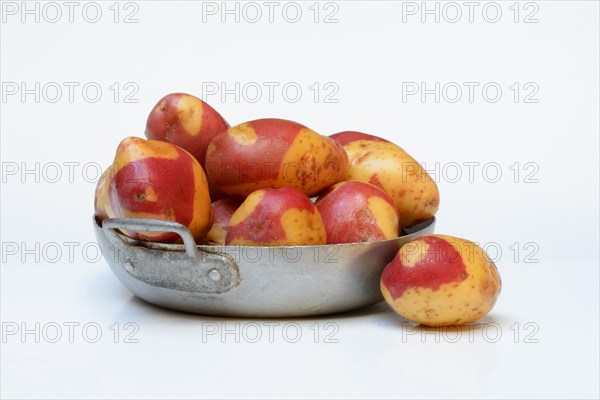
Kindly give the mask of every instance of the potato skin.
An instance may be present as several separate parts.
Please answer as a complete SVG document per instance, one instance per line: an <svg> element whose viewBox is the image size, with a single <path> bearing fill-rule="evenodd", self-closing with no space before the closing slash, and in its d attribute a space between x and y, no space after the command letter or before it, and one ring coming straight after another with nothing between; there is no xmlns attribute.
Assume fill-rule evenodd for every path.
<svg viewBox="0 0 600 400"><path fill-rule="evenodd" d="M209 177L226 194L246 196L258 189L292 187L298 189L308 196L313 196L328 187L346 178L348 171L348 158L342 146L330 138L318 134L314 131L296 122L279 119L261 119L244 123L233 127L215 137L208 146L206 157L206 166Z"/></svg>
<svg viewBox="0 0 600 400"><path fill-rule="evenodd" d="M183 93L171 93L160 99L150 113L147 120L145 134L148 139L165 141L176 145L190 152L200 163L204 167L206 150L211 140L218 134L228 129L229 125L221 115L207 103L192 95Z"/></svg>
<svg viewBox="0 0 600 400"><path fill-rule="evenodd" d="M356 131L345 131L334 134L328 136L333 139L339 143L344 146L352 142L359 140L368 140L384 142L389 142L389 141L380 137Z"/></svg>
<svg viewBox="0 0 600 400"><path fill-rule="evenodd" d="M315 204L319 210L325 226L329 244L360 242L383 240L399 237L399 214L394 202L384 191L373 185L364 182L354 181L345 181L337 184L326 190L318 199Z"/></svg>
<svg viewBox="0 0 600 400"><path fill-rule="evenodd" d="M111 168L107 168L103 173L97 183L96 190L95 188L94 207L95 215L98 221L102 221L108 218L114 218L115 216L114 212L110 204L108 196L108 191L112 170Z"/></svg>
<svg viewBox="0 0 600 400"><path fill-rule="evenodd" d="M189 94L181 93L171 93L160 99L153 108L147 119L145 134L148 139L164 141L179 146L193 155L204 169L206 169L205 163L206 151L211 140L218 134L228 129L230 125L214 108L199 98ZM226 197L225 193L221 192L215 184L208 181L211 199L214 200Z"/></svg>
<svg viewBox="0 0 600 400"><path fill-rule="evenodd" d="M231 218L226 237L226 245L284 246L289 245L310 245L327 244L326 233L319 211L309 198L297 189L287 187L278 189L267 188L258 190L250 194L235 212Z"/></svg>
<svg viewBox="0 0 600 400"><path fill-rule="evenodd" d="M418 238L402 247L396 256L385 268L382 274L380 287L385 300L396 313L409 320L428 326L443 326L460 325L475 321L488 313L494 306L501 289L501 280L495 265L477 244L464 239L443 235L426 235Z"/></svg>
<svg viewBox="0 0 600 400"><path fill-rule="evenodd" d="M130 137L123 140L118 146L113 164L108 193L110 205L116 217L145 218L153 218L178 222L186 226L198 242L202 240L212 224L213 217L206 176L198 161L189 153L180 147L161 141L146 140L134 137ZM173 233L123 232L133 238L158 242L171 242L180 240L179 236Z"/></svg>
<svg viewBox="0 0 600 400"><path fill-rule="evenodd" d="M342 142L347 142L344 148L349 158L350 166L347 179L368 182L383 189L394 201L400 214L400 223L402 227L408 227L433 217L439 208L439 191L436 183L422 167L419 163L400 147L375 136L376 140L353 134L344 136L339 134L338 139L342 136ZM372 136L364 134L359 135Z"/></svg>
<svg viewBox="0 0 600 400"><path fill-rule="evenodd" d="M214 221L211 228L205 237L210 244L219 245L225 245L225 241L230 220L233 214L242 203L242 199L232 198L227 198L218 200L212 203L213 214L214 216Z"/></svg>

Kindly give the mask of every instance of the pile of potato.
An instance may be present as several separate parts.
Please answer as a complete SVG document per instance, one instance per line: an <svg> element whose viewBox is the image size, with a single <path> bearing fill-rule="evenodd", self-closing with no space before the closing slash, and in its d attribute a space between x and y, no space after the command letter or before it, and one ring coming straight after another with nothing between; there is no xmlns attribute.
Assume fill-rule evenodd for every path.
<svg viewBox="0 0 600 400"><path fill-rule="evenodd" d="M155 218L179 222L189 228L198 243L271 246L331 244L388 239L398 237L400 229L431 218L438 210L439 192L436 184L418 162L397 145L378 137L357 132L343 132L326 137L296 122L270 118L251 121L232 127L210 105L191 95L178 93L164 96L148 115L145 134L148 140L132 137L124 139L118 147L113 165L101 176L96 195L96 214L100 220L113 217ZM178 241L177 235L127 232L133 238L161 242ZM314 203L308 198L316 196L318 200Z"/></svg>
<svg viewBox="0 0 600 400"><path fill-rule="evenodd" d="M199 244L272 246L336 244L391 239L399 236L400 230L433 217L439 208L439 192L436 184L418 162L397 145L376 136L350 131L324 136L297 122L271 118L254 120L231 127L217 111L197 97L187 94L168 94L157 103L148 116L145 134L148 140L135 137L125 138L117 148L113 164L104 172L96 188L95 211L98 221L115 217L152 218L178 222L186 226ZM382 278L382 291L385 299L402 315L417 322L436 325L465 323L480 317L492 308L501 284L495 267L489 259L482 264L483 252L476 259L436 257L441 242L446 253L454 238L433 235L420 238L421 242L406 258L401 253L387 266ZM482 304L456 319L451 307L442 311L428 303L416 310L404 303L417 304L414 296L432 299L432 295L450 288L464 289L464 297ZM163 243L179 241L178 236L172 233L122 232L132 238ZM487 282L486 296L472 294L480 289L484 275L495 281L491 287ZM465 285L471 285L475 290L468 291Z"/></svg>

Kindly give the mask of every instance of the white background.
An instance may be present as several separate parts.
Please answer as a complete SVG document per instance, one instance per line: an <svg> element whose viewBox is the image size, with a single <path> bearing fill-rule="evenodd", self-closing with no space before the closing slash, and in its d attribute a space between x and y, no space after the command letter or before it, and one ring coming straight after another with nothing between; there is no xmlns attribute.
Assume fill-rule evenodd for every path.
<svg viewBox="0 0 600 400"><path fill-rule="evenodd" d="M22 3L3 2L1 35L1 149L2 171L1 212L1 392L2 398L164 397L598 397L599 216L598 212L599 8L595 1L498 2L502 17L494 24L495 8L481 1L469 22L468 7L458 1L462 18L454 24L455 10L441 2L439 24L434 15L408 14L422 3L347 1L316 5L320 12L316 23L313 2L298 2L303 17L293 24L294 10L280 1L269 23L268 9L261 1L262 20L251 24L256 12L239 2L239 22L231 15L202 13L223 6L218 3L148 1L129 4L98 3L103 15L93 24L94 9L80 1L69 23L68 6L58 3L62 16L55 24L56 8L38 2L39 22L34 14L22 14ZM232 124L262 117L290 118L326 134L352 128L392 139L425 164L438 181L442 196L436 232L464 237L487 246L503 278L503 289L496 308L478 325L461 330L425 331L406 324L383 304L344 315L273 321L273 338L265 321L208 318L163 310L136 299L114 278L103 259L97 259L91 222L97 169L109 165L119 140L128 135L143 136L146 116L159 97L178 90L202 96ZM462 97L453 104L457 92L449 91L436 102L433 94L406 96L412 82L432 88L455 82L463 88ZM252 103L257 92L206 95L206 89L222 83L232 90L238 81L241 89L254 81L263 88L262 98ZM483 96L481 88L489 82L503 90L497 102ZM39 103L32 93L21 97L21 84L33 89L39 81ZM288 83L303 90L297 101L291 88L286 98L280 89ZM92 87L85 98L80 89L88 83L103 90L97 102ZM472 102L464 82L477 82ZM272 102L264 82L277 83ZM71 100L65 82L78 83ZM94 326L102 330L97 343L87 343L95 334ZM478 162L471 177L464 163ZM70 341L67 323L78 324ZM123 18L134 11L134 23L123 23ZM318 100L311 86L316 82L321 91ZM51 344L59 325L63 336ZM62 97L57 98L54 82L62 87ZM519 98L514 98L514 82L520 86ZM537 24L522 21L530 13ZM22 328L39 332L22 336ZM251 343L257 332L263 333L257 343ZM327 103L322 95L335 92Z"/></svg>

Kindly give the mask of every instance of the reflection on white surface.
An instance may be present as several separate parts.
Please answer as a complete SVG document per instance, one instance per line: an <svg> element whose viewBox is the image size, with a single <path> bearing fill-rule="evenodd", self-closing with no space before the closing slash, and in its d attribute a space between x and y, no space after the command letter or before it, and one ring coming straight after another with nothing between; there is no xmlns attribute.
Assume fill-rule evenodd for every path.
<svg viewBox="0 0 600 400"><path fill-rule="evenodd" d="M519 269L507 264L502 271L506 290L491 314L472 325L460 328L423 328L403 320L382 303L352 312L314 318L270 319L233 319L195 315L162 309L133 297L116 279L102 261L95 266L45 266L32 278L33 269L20 266L2 266L2 314L3 330L2 359L3 397L42 397L50 393L58 397L246 397L321 397L325 396L360 397L393 397L480 396L487 393L497 397L511 397L577 393L581 396L591 395L598 366L592 355L598 353L597 322L592 316L593 306L585 297L571 295L568 306L575 312L564 312L563 299L555 292L574 293L594 289L594 281L579 282L576 276L550 264ZM519 297L511 293L519 281L535 282L541 271L555 275L560 283L549 282L535 294L544 297L544 302L534 302L531 293ZM29 333L7 334L8 322L24 323ZM54 343L56 336L51 324L63 326L63 336ZM65 323L76 324L71 343ZM83 333L85 324L101 328L99 339L95 328ZM311 385L298 385L298 379L310 381ZM579 309L591 312L585 320ZM35 322L40 326L36 341ZM223 384L234 379L236 384Z"/></svg>

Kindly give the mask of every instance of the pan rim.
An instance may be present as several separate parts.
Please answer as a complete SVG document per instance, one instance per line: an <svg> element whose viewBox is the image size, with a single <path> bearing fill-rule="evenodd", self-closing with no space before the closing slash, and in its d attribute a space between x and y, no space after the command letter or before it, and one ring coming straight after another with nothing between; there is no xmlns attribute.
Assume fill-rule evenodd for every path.
<svg viewBox="0 0 600 400"><path fill-rule="evenodd" d="M433 225L437 222L436 217L434 216L429 219L418 223L409 228L410 231L403 229L406 234L393 238L384 240L333 244L311 245L296 245L274 246L254 246L197 244L197 247L203 251L215 252L216 253L229 251L233 251L241 247L251 249L263 250L270 249L311 249L309 248L322 249L336 247L345 248L361 246L369 246L382 245L395 242L400 239L405 239L410 236L419 237L419 233ZM128 244L156 250L184 252L185 248L183 244L175 243L162 243L133 239L119 232L116 233ZM102 222L93 214L93 222L98 228L102 229Z"/></svg>

